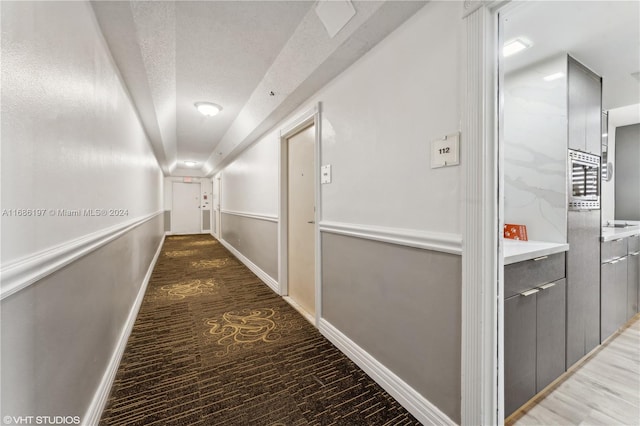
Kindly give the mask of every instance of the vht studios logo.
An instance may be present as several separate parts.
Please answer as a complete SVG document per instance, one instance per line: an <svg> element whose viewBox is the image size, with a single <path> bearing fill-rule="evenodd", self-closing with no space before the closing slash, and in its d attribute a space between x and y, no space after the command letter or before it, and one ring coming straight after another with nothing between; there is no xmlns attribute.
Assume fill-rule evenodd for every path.
<svg viewBox="0 0 640 426"><path fill-rule="evenodd" d="M3 417L3 424L8 425L79 425L81 420L79 416L10 416L8 415Z"/></svg>

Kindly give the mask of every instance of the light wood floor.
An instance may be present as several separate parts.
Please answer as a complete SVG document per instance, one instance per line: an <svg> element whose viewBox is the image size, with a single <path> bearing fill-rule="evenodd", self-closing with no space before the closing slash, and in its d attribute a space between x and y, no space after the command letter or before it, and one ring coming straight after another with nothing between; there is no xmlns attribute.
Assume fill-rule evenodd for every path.
<svg viewBox="0 0 640 426"><path fill-rule="evenodd" d="M640 425L640 315L637 315L629 326L610 339L597 349L585 360L571 368L569 372L553 383L533 400L508 418L505 424L518 426L529 425Z"/></svg>

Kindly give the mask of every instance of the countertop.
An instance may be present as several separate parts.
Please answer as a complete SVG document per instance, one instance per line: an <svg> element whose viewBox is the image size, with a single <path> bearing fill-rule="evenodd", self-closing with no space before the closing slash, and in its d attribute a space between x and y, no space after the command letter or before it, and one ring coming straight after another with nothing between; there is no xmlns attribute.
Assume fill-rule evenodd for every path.
<svg viewBox="0 0 640 426"><path fill-rule="evenodd" d="M620 223L624 224L631 225L624 228L617 228L605 226L605 223L602 228L601 241L609 241L636 235L640 235L640 221L627 221L615 220L608 223Z"/></svg>
<svg viewBox="0 0 640 426"><path fill-rule="evenodd" d="M532 259L543 256L564 252L569 250L569 244L565 243L556 243L537 241L522 241L518 240L504 239L504 264L506 265Z"/></svg>

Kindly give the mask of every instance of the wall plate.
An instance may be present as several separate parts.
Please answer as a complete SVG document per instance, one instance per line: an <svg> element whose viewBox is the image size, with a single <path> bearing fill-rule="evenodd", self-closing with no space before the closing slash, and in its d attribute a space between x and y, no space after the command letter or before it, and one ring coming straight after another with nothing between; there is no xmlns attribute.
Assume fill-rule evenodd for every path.
<svg viewBox="0 0 640 426"><path fill-rule="evenodd" d="M321 184L327 184L331 183L331 165L325 165L321 166Z"/></svg>
<svg viewBox="0 0 640 426"><path fill-rule="evenodd" d="M456 133L444 136L445 137L431 141L431 168L436 168L459 165L459 137L460 133L456 131Z"/></svg>

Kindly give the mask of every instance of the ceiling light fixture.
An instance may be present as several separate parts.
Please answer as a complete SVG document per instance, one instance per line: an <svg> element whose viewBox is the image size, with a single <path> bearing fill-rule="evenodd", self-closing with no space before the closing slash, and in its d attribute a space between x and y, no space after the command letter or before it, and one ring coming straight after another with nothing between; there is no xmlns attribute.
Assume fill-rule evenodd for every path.
<svg viewBox="0 0 640 426"><path fill-rule="evenodd" d="M533 44L520 38L517 38L505 43L503 47L503 56L506 57L513 55L532 46L531 45Z"/></svg>
<svg viewBox="0 0 640 426"><path fill-rule="evenodd" d="M561 72L557 72L549 75L543 78L545 82L546 81L551 81L556 80L562 78L565 74Z"/></svg>
<svg viewBox="0 0 640 426"><path fill-rule="evenodd" d="M216 115L222 110L222 106L209 102L196 102L194 105L199 112L205 116L211 117Z"/></svg>
<svg viewBox="0 0 640 426"><path fill-rule="evenodd" d="M196 165L197 163L196 161L186 160L188 161L184 161L184 164L189 167L192 167Z"/></svg>

